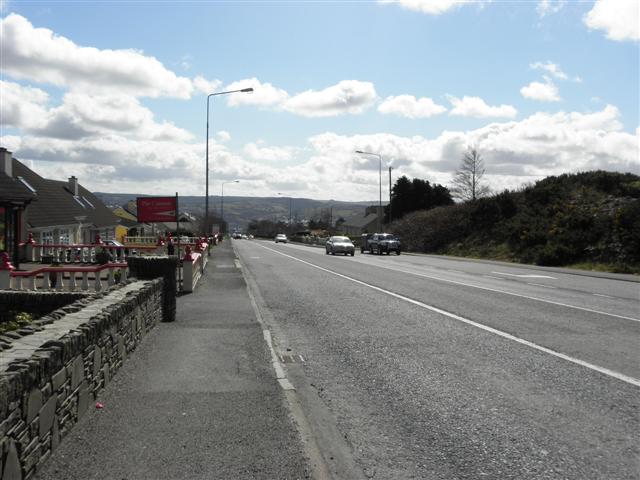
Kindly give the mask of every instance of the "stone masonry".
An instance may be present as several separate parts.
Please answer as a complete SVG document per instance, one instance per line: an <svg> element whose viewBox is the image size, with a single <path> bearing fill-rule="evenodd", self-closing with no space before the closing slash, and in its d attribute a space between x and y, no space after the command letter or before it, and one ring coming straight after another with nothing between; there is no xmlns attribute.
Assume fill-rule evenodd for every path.
<svg viewBox="0 0 640 480"><path fill-rule="evenodd" d="M99 391L106 386L131 351L135 349L149 330L163 318L162 297L163 279L136 281L77 301L38 320L34 329L23 336L17 335L11 338L11 347L0 351L0 480L26 480L34 475L94 401Z"/></svg>

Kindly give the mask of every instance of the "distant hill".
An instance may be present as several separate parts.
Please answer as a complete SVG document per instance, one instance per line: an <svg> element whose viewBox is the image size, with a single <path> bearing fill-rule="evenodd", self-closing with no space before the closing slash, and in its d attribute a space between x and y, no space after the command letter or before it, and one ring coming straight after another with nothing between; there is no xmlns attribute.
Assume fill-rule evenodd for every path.
<svg viewBox="0 0 640 480"><path fill-rule="evenodd" d="M224 195L224 216L230 227L245 229L251 220L284 220L289 218L290 201L289 197L241 197ZM366 206L376 204L378 201L364 202L346 202L330 200L326 201L292 197L291 202L291 218L306 219L313 219L320 216L323 210L330 209L334 221L340 217L345 218L363 214ZM199 218L204 217L205 203L204 197L198 196L179 197L180 210L194 215ZM114 208L143 195L137 194L130 194L94 192L106 205ZM221 204L219 196L211 196L209 203L210 212L219 216Z"/></svg>
<svg viewBox="0 0 640 480"><path fill-rule="evenodd" d="M494 259L553 266L577 266L615 271L640 273L640 179L638 175L599 171L549 177L518 191L507 191L476 201L411 213L391 225L390 230L401 236L407 248L415 251Z"/></svg>

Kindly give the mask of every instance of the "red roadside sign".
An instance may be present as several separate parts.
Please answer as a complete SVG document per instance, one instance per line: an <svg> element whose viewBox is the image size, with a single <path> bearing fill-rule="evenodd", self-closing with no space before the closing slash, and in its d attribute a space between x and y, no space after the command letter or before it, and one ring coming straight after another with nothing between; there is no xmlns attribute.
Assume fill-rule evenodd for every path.
<svg viewBox="0 0 640 480"><path fill-rule="evenodd" d="M177 196L175 197L137 197L137 212L138 222L175 222L177 215Z"/></svg>

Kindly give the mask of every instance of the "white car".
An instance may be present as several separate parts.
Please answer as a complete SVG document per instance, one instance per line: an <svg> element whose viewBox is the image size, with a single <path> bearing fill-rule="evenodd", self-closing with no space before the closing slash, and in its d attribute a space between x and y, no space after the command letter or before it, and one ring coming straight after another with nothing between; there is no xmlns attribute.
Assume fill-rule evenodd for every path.
<svg viewBox="0 0 640 480"><path fill-rule="evenodd" d="M280 243L278 242L287 243L288 241L288 240L285 234L277 234L275 238L275 243Z"/></svg>

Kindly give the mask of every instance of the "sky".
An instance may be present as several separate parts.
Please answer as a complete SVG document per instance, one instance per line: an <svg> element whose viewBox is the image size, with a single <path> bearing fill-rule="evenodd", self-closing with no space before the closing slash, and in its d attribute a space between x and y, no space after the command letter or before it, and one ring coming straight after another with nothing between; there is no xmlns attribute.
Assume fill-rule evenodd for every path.
<svg viewBox="0 0 640 480"><path fill-rule="evenodd" d="M599 169L640 174L640 0L544 0L514 1L487 0L309 1L40 1L0 0L0 143L42 177L63 180L74 174L91 191L161 195L205 195L207 98L209 102L209 194L239 196L282 196L323 200L377 201L382 168L382 196L388 198L388 175L423 179L449 187L466 149L476 148L484 159L485 179L494 192L520 188L547 176ZM208 94L253 87L254 93ZM361 156L356 150L378 154Z"/></svg>

